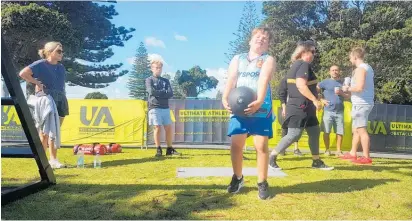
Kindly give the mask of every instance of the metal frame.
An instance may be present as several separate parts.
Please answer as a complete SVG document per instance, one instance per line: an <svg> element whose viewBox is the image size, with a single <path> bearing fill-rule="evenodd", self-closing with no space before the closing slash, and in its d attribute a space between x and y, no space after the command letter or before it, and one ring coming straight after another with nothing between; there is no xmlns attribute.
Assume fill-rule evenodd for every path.
<svg viewBox="0 0 412 221"><path fill-rule="evenodd" d="M41 143L37 130L35 127L29 108L22 90L17 76L17 72L13 64L10 56L6 48L6 44L3 38L1 40L1 73L10 94L10 98L2 98L1 101L2 105L14 105L24 131L28 141L31 152L30 154L28 147L12 147L14 148L1 147L1 157L26 158L34 158L39 169L41 180L35 183L2 192L1 199L1 204L4 205L21 198L33 193L37 192L50 186L56 184L56 179L53 172Z"/></svg>

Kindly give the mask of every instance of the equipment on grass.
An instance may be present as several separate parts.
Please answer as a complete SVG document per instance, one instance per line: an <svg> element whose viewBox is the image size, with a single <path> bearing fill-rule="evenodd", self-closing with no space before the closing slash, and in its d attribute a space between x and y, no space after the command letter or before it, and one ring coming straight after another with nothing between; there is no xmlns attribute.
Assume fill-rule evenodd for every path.
<svg viewBox="0 0 412 221"><path fill-rule="evenodd" d="M98 151L99 153L99 155L105 155L107 152L107 148L105 145L97 143L92 143L94 144L79 144L74 146L73 151L73 152L76 156L78 152L82 150L85 155L95 155Z"/></svg>
<svg viewBox="0 0 412 221"><path fill-rule="evenodd" d="M110 143L108 147L107 148L107 152L110 153L118 153L122 152L122 148L120 144L114 143Z"/></svg>

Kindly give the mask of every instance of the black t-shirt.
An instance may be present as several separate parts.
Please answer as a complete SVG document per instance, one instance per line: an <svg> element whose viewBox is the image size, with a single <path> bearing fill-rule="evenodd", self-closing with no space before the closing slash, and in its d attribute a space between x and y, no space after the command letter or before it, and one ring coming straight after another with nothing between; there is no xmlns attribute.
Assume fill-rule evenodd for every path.
<svg viewBox="0 0 412 221"><path fill-rule="evenodd" d="M316 87L317 83L317 78L312 69L311 65L308 63L301 60L298 60L293 63L287 75L287 81L288 85L287 87L289 98L297 98L303 100L307 100L308 102L312 102L311 101L302 95L297 88L296 83L296 79L299 78L303 78L307 80L307 84L310 91L317 97L317 91Z"/></svg>
<svg viewBox="0 0 412 221"><path fill-rule="evenodd" d="M316 118L316 109L312 102L299 92L296 83L297 78L303 78L307 80L307 85L310 91L317 97L318 95L316 87L318 81L316 76L314 73L310 64L302 60L298 60L293 63L287 75L287 89L289 98L287 102L287 109L286 124L289 124L289 128L298 127L302 127L302 125L310 126L317 125L317 119L308 119L311 118ZM307 125L308 122L311 125Z"/></svg>

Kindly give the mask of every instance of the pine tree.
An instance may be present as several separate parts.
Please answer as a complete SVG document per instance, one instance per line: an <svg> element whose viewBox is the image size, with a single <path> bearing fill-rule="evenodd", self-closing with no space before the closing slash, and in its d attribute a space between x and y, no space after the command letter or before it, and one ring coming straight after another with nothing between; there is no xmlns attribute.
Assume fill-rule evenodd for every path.
<svg viewBox="0 0 412 221"><path fill-rule="evenodd" d="M219 89L216 94L216 98L217 100L221 100L223 95L221 91Z"/></svg>
<svg viewBox="0 0 412 221"><path fill-rule="evenodd" d="M258 26L260 22L259 18L256 12L256 8L255 3L251 1L247 1L243 9L243 13L238 27L237 33L232 33L236 36L236 40L228 42L230 45L229 52L225 53L227 60L228 64L233 57L233 56L237 54L244 53L248 52L249 48L249 43L250 37L252 30Z"/></svg>
<svg viewBox="0 0 412 221"><path fill-rule="evenodd" d="M143 42L141 42L139 48L137 49L137 53L135 58L133 68L130 74L127 86L129 90L129 96L138 99L146 100L147 98L145 82L145 79L151 75L150 64L149 60L148 59L148 54Z"/></svg>

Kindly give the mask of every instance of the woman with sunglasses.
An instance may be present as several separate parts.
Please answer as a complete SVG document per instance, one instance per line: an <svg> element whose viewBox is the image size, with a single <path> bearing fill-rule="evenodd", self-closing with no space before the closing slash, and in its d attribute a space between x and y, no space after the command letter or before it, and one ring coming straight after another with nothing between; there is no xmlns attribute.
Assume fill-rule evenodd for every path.
<svg viewBox="0 0 412 221"><path fill-rule="evenodd" d="M60 120L60 127L62 124L65 116L69 114L68 102L66 97L65 88L65 82L66 76L65 67L60 63L63 56L63 47L61 43L57 42L48 42L38 53L42 59L36 61L23 69L20 73L19 76L28 82L36 85L36 94L43 93L51 96L55 102ZM45 151L49 145L50 158L49 162L52 168L61 168L65 166L57 160L57 148L49 138L48 134L44 134L40 129L39 131L40 138L45 149Z"/></svg>
<svg viewBox="0 0 412 221"><path fill-rule="evenodd" d="M287 135L282 138L275 149L271 152L269 160L269 167L274 170L278 170L282 169L276 164L277 155L287 149L292 143L297 142L300 138L304 129L306 129L309 139L309 145L313 159L312 168L315 168L323 170L332 170L334 167L328 167L319 157L319 138L320 134L319 123L315 112L323 107L317 98L318 96L316 87L317 83L317 78L312 69L311 64L314 58L316 50L314 42L310 41L306 41L304 42L300 42L291 57L292 65L286 76L287 80L287 89L289 98L286 105L286 115L283 126L288 128Z"/></svg>

